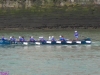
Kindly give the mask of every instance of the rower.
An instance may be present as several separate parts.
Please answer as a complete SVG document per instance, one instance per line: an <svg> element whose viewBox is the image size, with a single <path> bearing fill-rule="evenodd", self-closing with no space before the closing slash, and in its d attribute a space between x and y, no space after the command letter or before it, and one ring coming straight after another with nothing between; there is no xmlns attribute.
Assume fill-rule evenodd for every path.
<svg viewBox="0 0 100 75"><path fill-rule="evenodd" d="M25 42L25 38L22 36L23 37L19 36L19 41L21 42Z"/></svg>
<svg viewBox="0 0 100 75"><path fill-rule="evenodd" d="M55 36L52 36L51 41L56 41L54 37Z"/></svg>
<svg viewBox="0 0 100 75"><path fill-rule="evenodd" d="M74 31L75 40L78 40L78 37L79 35L77 31Z"/></svg>
<svg viewBox="0 0 100 75"><path fill-rule="evenodd" d="M20 35L19 37L19 41L22 41L22 37Z"/></svg>
<svg viewBox="0 0 100 75"><path fill-rule="evenodd" d="M34 40L33 36L31 36L29 41L31 42L35 42L35 38Z"/></svg>
<svg viewBox="0 0 100 75"><path fill-rule="evenodd" d="M13 37L15 36L10 36L10 40L11 42L15 42L17 40Z"/></svg>
<svg viewBox="0 0 100 75"><path fill-rule="evenodd" d="M43 37L39 37L39 38L41 42L46 41Z"/></svg>
<svg viewBox="0 0 100 75"><path fill-rule="evenodd" d="M62 36L58 36L61 38L58 40L62 41L66 41L66 39Z"/></svg>
<svg viewBox="0 0 100 75"><path fill-rule="evenodd" d="M5 40L5 37L3 35L1 39L4 40Z"/></svg>

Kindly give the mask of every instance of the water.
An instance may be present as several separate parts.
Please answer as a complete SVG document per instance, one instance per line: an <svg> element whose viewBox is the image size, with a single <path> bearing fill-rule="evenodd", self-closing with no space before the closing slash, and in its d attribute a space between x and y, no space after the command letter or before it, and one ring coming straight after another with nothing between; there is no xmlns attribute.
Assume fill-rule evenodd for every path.
<svg viewBox="0 0 100 75"><path fill-rule="evenodd" d="M79 31L80 35L80 39L85 38L82 36L91 37L93 42L91 45L76 45L70 46L72 45L66 46L67 45L60 46L56 46L58 45L52 46L48 45L44 46L39 45L33 46L0 46L0 72L9 72L9 75L100 75L100 41L99 37L100 35L98 31L91 31L82 30L84 31ZM37 38L40 36L44 36L47 40L48 36L53 35L58 39L59 34L60 35L63 35L68 38L73 39L73 31L60 31L62 32L56 31L52 31L54 32L4 32L0 33L0 36L4 35L5 36L8 38L9 36L14 35L17 39L19 35L22 35L26 37L27 40L30 37L28 36L34 35L35 38Z"/></svg>

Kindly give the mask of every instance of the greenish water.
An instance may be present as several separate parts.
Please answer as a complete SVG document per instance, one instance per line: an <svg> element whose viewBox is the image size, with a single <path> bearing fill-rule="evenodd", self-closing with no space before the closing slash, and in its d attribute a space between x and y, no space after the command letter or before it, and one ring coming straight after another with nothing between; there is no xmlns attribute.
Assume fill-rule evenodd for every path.
<svg viewBox="0 0 100 75"><path fill-rule="evenodd" d="M100 41L99 35L100 37L99 30L97 31L80 30L79 32L80 34L80 39L84 38L85 37L91 37L93 42L91 45L82 45L66 46L68 45L60 46L43 46L39 45L35 46L3 46L5 47L0 46L0 72L5 72L9 71L9 75L100 75ZM47 40L48 38L48 36L52 35L56 37L58 40L60 34L61 35L65 35L63 36L69 39L74 39L73 35L73 31L51 31L53 32L47 31L49 32L4 32L0 33L0 36L4 35L4 36L8 38L9 36L14 35L17 39L20 34L20 36L22 35L27 39L32 35L36 38L40 37L38 36L44 36Z"/></svg>

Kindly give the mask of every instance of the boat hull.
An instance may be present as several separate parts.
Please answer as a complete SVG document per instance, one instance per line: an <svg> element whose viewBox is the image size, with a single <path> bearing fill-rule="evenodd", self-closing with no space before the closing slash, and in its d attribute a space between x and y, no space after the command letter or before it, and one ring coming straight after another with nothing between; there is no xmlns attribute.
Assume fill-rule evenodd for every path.
<svg viewBox="0 0 100 75"><path fill-rule="evenodd" d="M26 41L22 42L18 41L14 42L7 40L0 40L0 45L8 45L12 44L19 45L78 45L91 44L91 42L92 44L91 39L87 38L89 39L77 40L73 40L61 41L57 40L59 41L49 41L51 40L43 41L36 41L32 42Z"/></svg>

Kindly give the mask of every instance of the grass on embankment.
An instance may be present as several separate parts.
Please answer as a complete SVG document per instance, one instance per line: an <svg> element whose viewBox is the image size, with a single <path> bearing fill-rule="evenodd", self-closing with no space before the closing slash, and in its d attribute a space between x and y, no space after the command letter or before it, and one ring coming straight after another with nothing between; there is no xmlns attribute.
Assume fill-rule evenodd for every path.
<svg viewBox="0 0 100 75"><path fill-rule="evenodd" d="M100 6L96 5L81 5L75 4L77 5L71 5L60 7L61 6L56 7L58 6L41 6L37 7L39 6L34 6L30 8L25 9L17 8L8 8L0 9L0 15L7 15L10 16L8 15L17 16L22 16L28 14L26 15L31 15L46 16L78 16L76 17L81 16L100 16L100 9L99 11L100 7Z"/></svg>

